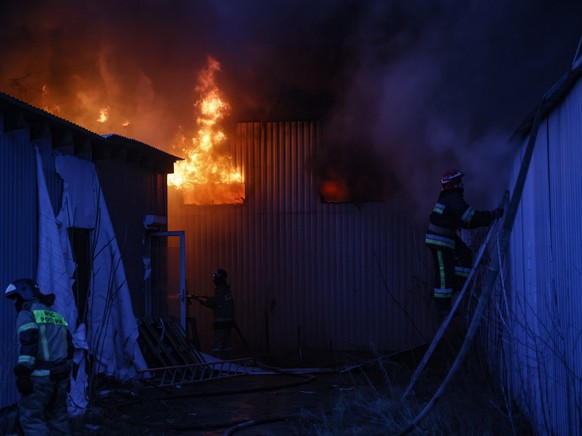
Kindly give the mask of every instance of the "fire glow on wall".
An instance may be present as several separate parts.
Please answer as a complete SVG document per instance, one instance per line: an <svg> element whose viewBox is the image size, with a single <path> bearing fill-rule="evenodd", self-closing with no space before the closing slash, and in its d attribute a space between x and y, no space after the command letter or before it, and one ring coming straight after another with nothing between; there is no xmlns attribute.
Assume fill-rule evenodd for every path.
<svg viewBox="0 0 582 436"><path fill-rule="evenodd" d="M182 192L185 204L205 205L216 204L240 204L244 202L245 192L243 177L241 171L232 164L231 157L224 153L224 148L227 138L218 123L228 114L230 107L223 97L215 82L215 73L220 70L220 63L210 57L208 68L200 73L199 80L196 90L201 97L195 104L198 114L196 121L197 130L190 135L181 132L177 136L173 147L179 149L185 154L185 160L175 163L174 174L168 175L168 187Z"/></svg>

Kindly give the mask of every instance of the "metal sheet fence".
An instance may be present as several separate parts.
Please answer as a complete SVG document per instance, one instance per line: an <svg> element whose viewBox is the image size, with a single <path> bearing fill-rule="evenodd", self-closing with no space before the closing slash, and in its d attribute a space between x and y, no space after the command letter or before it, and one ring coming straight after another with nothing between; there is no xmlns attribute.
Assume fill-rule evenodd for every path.
<svg viewBox="0 0 582 436"><path fill-rule="evenodd" d="M36 271L32 268L36 265L37 235L36 164L34 150L29 144L29 130L24 129L5 132L0 128L0 202L2 210L0 214L0 289L4 290L10 281L20 277L34 277ZM14 306L4 298L0 298L0 342L2 349L0 356L0 408L14 404L18 398L12 369L17 362L17 344L15 326L16 312Z"/></svg>
<svg viewBox="0 0 582 436"><path fill-rule="evenodd" d="M529 416L539 434L580 434L582 418L582 321L580 314L582 303L582 264L581 260L582 232L579 221L582 208L582 171L582 82L578 82L563 102L549 114L540 126L526 184L511 239L505 287L499 289L490 312L491 316L488 324L490 356L501 383ZM510 182L515 183L521 159L518 155Z"/></svg>

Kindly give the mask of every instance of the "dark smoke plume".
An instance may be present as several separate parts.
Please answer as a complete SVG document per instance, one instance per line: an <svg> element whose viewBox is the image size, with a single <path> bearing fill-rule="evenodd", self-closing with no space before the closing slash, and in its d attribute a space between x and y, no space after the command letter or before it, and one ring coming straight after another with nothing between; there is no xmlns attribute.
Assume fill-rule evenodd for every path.
<svg viewBox="0 0 582 436"><path fill-rule="evenodd" d="M47 109L101 133L94 108L104 107L120 133L167 150L179 127L192 125L195 79L210 55L223 65L218 84L231 103L233 120L320 120L324 123L325 147L315 168L329 169L334 165L357 180L358 174L367 175L365 186L379 187L377 191L424 214L437 196L440 173L453 166L466 171L467 198L477 198L476 207L492 207L502 193L504 177L515 149L506 141L549 86L569 69L582 31L582 1L508 0L321 0L242 1L222 0L109 0L76 2L71 0L5 0L0 3L0 90ZM373 172L367 164L374 160Z"/></svg>

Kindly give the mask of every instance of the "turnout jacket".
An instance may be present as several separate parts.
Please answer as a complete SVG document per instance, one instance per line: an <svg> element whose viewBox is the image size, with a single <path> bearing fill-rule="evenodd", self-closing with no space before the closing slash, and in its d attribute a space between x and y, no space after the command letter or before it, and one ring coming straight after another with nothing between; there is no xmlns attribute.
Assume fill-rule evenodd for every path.
<svg viewBox="0 0 582 436"><path fill-rule="evenodd" d="M32 372L31 376L46 376L50 375L50 370L69 361L72 357L73 350L71 333L67 330L67 323L61 314L51 309L46 305L34 300L34 302L25 304L18 314L16 324L19 343L19 351L18 364L29 368Z"/></svg>
<svg viewBox="0 0 582 436"><path fill-rule="evenodd" d="M213 329L224 329L232 327L234 320L234 304L229 285L225 283L215 286L214 295L205 300L203 304L213 310L214 316Z"/></svg>
<svg viewBox="0 0 582 436"><path fill-rule="evenodd" d="M463 198L463 188L442 191L429 217L429 223L426 236L426 242L429 246L433 246L444 249L454 250L459 237L458 232L461 229L471 229L490 225L495 218L495 213L488 211L479 211L468 205Z"/></svg>

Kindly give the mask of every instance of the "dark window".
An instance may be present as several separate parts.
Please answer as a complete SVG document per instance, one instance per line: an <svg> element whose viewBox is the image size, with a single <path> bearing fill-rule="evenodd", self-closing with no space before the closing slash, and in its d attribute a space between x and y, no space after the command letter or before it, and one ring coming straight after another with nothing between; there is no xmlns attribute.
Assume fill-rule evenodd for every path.
<svg viewBox="0 0 582 436"><path fill-rule="evenodd" d="M352 144L335 144L327 147L316 156L314 168L316 173L318 183L317 187L322 203L358 203L386 201L397 189L396 179L392 174L389 166L384 157L372 149Z"/></svg>
<svg viewBox="0 0 582 436"><path fill-rule="evenodd" d="M92 259L90 247L91 233L91 229L75 228L69 228L68 230L73 256L76 266L74 277L73 291L75 298L78 314L77 322L84 322L86 317L90 275L92 263Z"/></svg>

